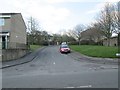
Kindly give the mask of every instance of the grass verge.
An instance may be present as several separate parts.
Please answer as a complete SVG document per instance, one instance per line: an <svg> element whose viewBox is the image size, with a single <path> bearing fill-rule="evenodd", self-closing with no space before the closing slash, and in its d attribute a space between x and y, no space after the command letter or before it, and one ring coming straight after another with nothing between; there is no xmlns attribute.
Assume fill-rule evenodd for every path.
<svg viewBox="0 0 120 90"><path fill-rule="evenodd" d="M36 49L43 47L39 45L30 45L30 49L33 51L38 50Z"/></svg>
<svg viewBox="0 0 120 90"><path fill-rule="evenodd" d="M118 47L113 47L101 46L87 45L72 45L69 47L75 51L80 52L82 54L89 56L96 57L109 58L117 58L116 55L116 54L118 51Z"/></svg>

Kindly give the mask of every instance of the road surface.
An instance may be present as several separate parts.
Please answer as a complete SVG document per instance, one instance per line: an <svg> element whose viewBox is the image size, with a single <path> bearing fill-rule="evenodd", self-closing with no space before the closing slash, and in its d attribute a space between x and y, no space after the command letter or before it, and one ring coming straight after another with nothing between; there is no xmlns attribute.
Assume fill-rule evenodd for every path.
<svg viewBox="0 0 120 90"><path fill-rule="evenodd" d="M49 46L47 47L38 53L37 57L34 58L34 60L28 63L23 64L12 67L2 69L2 87L5 88L118 88L118 66L116 65L105 64L93 63L81 60L78 61L73 59L71 55L72 54L61 54L59 51L59 47L57 46Z"/></svg>

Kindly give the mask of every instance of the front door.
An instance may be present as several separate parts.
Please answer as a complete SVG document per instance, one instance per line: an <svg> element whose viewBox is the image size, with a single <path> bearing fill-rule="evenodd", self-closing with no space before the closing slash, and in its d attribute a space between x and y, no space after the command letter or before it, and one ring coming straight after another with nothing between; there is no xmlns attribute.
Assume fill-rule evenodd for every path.
<svg viewBox="0 0 120 90"><path fill-rule="evenodd" d="M2 36L2 49L6 49L6 41L5 36Z"/></svg>

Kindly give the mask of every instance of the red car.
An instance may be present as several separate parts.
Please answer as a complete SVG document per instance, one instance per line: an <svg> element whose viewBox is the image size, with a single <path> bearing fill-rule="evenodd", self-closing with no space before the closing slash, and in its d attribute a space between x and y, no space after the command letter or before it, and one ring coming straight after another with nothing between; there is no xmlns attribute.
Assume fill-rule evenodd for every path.
<svg viewBox="0 0 120 90"><path fill-rule="evenodd" d="M68 45L61 45L60 48L60 52L63 53L70 53L71 51Z"/></svg>

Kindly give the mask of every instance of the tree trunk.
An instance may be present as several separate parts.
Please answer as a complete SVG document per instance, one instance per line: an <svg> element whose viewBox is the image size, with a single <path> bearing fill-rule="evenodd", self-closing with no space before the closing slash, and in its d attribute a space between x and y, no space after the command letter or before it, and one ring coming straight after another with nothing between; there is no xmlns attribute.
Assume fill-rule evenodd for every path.
<svg viewBox="0 0 120 90"><path fill-rule="evenodd" d="M110 46L110 38L108 38L108 46Z"/></svg>
<svg viewBox="0 0 120 90"><path fill-rule="evenodd" d="M80 39L79 41L79 46L80 44Z"/></svg>
<svg viewBox="0 0 120 90"><path fill-rule="evenodd" d="M118 53L120 53L120 33L118 33Z"/></svg>

